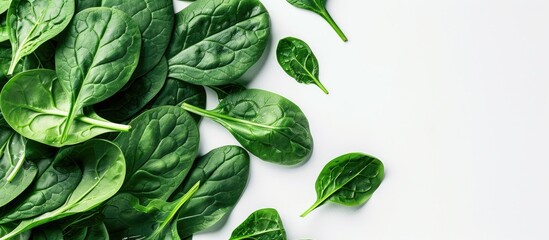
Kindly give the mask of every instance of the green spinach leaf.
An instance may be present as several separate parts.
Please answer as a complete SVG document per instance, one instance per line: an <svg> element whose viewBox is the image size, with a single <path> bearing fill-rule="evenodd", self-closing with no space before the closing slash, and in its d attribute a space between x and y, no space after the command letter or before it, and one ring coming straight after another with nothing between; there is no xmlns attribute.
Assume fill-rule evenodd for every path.
<svg viewBox="0 0 549 240"><path fill-rule="evenodd" d="M6 240L28 230L46 223L74 214L88 211L96 207L114 195L123 184L125 173L125 162L123 154L117 146L110 142L103 140L93 139L81 144L61 149L56 157L67 159L64 161L70 161L77 162L80 166L83 175L78 185L67 200L61 207L33 218L28 219L21 221L17 227L8 234L0 237L0 240Z"/></svg>
<svg viewBox="0 0 549 240"><path fill-rule="evenodd" d="M12 75L18 62L21 58L30 54L38 48L42 44L62 32L69 23L74 13L74 0L60 0L56 1L46 0L13 0L9 8L7 18L7 24L9 28L9 36L13 51L12 59L8 71L8 75Z"/></svg>
<svg viewBox="0 0 549 240"><path fill-rule="evenodd" d="M221 101L214 110L206 110L184 103L182 107L187 111L210 118L222 125L250 152L261 159L271 162L284 165L291 165L300 163L309 159L312 153L313 143L307 119L299 107L289 100L281 96L271 92L255 89L250 89L231 94Z"/></svg>
<svg viewBox="0 0 549 240"><path fill-rule="evenodd" d="M231 236L229 240L271 240L275 239L280 240L286 240L286 233L281 219L278 213L275 209L269 208L257 210L253 213L242 223L233 231Z"/></svg>
<svg viewBox="0 0 549 240"><path fill-rule="evenodd" d="M191 167L198 152L199 142L199 134L197 125L189 114L179 107L169 106L162 106L145 112L131 121L132 131L120 133L114 141L122 150L126 158L127 166L126 179L120 193L130 193L145 203L154 199L167 200L172 193L183 181Z"/></svg>
<svg viewBox="0 0 549 240"><path fill-rule="evenodd" d="M182 208L178 215L178 227L179 235L184 237L206 229L212 226L220 220L230 211L234 208L243 193L246 186L249 174L249 155L245 150L237 146L224 146L211 151L199 159L184 182L170 199L177 199L190 190L195 183L200 182L201 186L196 192Z"/></svg>
<svg viewBox="0 0 549 240"><path fill-rule="evenodd" d="M142 38L141 52L138 66L133 77L138 77L148 72L156 66L163 56L169 42L172 32L173 26L174 10L172 0L103 0L101 6L106 7L110 7L126 12L138 24Z"/></svg>
<svg viewBox="0 0 549 240"><path fill-rule="evenodd" d="M14 130L25 137L48 145L57 147L82 142L103 133L115 131L125 131L129 130L129 126L112 123L99 117L89 109L83 109L73 114L71 120L71 111L74 111L74 98L71 97L71 93L65 91L62 86L54 71L41 69L23 72L16 75L5 85L0 96L0 106L5 119Z"/></svg>
<svg viewBox="0 0 549 240"><path fill-rule="evenodd" d="M319 65L317 59L308 45L301 40L293 37L287 37L280 40L277 47L277 59L280 65L286 73L296 80L300 83L311 84L316 84L324 93L328 94L328 91L319 80Z"/></svg>
<svg viewBox="0 0 549 240"><path fill-rule="evenodd" d="M308 10L316 13L325 19L336 32L345 43L348 39L343 32L333 19L329 13L326 8L326 4L327 0L287 0L288 2L296 7Z"/></svg>
<svg viewBox="0 0 549 240"><path fill-rule="evenodd" d="M14 74L33 69L45 68L48 69L54 69L54 59L53 54L55 50L55 46L49 41L42 45L31 54L24 57L17 64L14 71ZM9 68L12 55L11 47L3 46L0 45L0 87L4 86L8 79L7 73Z"/></svg>
<svg viewBox="0 0 549 240"><path fill-rule="evenodd" d="M0 0L0 14L1 14L7 11L10 5L11 1L12 0Z"/></svg>
<svg viewBox="0 0 549 240"><path fill-rule="evenodd" d="M245 73L251 66L257 62L266 47L270 29L268 12L258 0L202 0L195 2L176 14L175 21L176 26L166 54L168 59L169 71L169 76L176 79L199 85L221 85L233 82Z"/></svg>
<svg viewBox="0 0 549 240"><path fill-rule="evenodd" d="M111 121L122 122L127 120L132 117L146 106L161 90L166 80L167 74L167 62L164 57L153 70L141 77L129 82L127 87L117 93L108 99L94 106L94 108L99 115Z"/></svg>
<svg viewBox="0 0 549 240"><path fill-rule="evenodd" d="M350 153L338 157L328 163L321 171L315 185L317 196L317 201L306 211L301 216L303 217L324 203L329 201L348 206L355 206L365 203L372 195L382 182L384 175L384 167L381 161L374 157L361 153Z"/></svg>

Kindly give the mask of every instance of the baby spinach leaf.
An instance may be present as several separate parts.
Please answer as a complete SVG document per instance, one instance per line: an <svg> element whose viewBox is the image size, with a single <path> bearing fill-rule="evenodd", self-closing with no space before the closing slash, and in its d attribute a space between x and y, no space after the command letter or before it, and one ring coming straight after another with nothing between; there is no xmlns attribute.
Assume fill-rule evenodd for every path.
<svg viewBox="0 0 549 240"><path fill-rule="evenodd" d="M206 93L204 87L169 78L168 77L165 84L162 89L158 94L144 109L151 109L160 106L181 106L184 101L190 104L204 108L206 105ZM200 116L195 114L190 114L197 123L201 118Z"/></svg>
<svg viewBox="0 0 549 240"><path fill-rule="evenodd" d="M173 202L165 202L164 200L156 199L150 202L146 205L141 205L138 198L130 194L125 193L117 195L108 202L103 210L105 217L105 222L113 239L126 239L131 236L134 239L147 239L152 240L175 239L180 239L177 231L176 216L180 209L195 193L199 187L199 183L196 183L185 195Z"/></svg>
<svg viewBox="0 0 549 240"><path fill-rule="evenodd" d="M33 218L27 219L20 222L18 226L7 235L0 237L0 240L5 240L38 226L67 216L91 210L114 195L123 184L125 172L125 162L123 154L117 146L110 142L103 140L93 139L79 145L67 147L60 150L56 158L62 158L66 161L70 161L77 162L80 166L83 175L77 186L63 205L56 209Z"/></svg>
<svg viewBox="0 0 549 240"><path fill-rule="evenodd" d="M319 65L317 59L308 45L301 40L293 37L287 37L280 40L277 47L277 59L280 65L286 73L299 82L307 84L316 84L324 93L329 94L328 90L321 83L318 78L319 74Z"/></svg>
<svg viewBox="0 0 549 240"><path fill-rule="evenodd" d="M68 161L64 155L58 154L54 160L37 178L28 190L5 208L8 210L0 217L0 224L33 217L37 216L56 209L63 205L82 178L82 174L81 170L76 162Z"/></svg>
<svg viewBox="0 0 549 240"><path fill-rule="evenodd" d="M233 231L231 236L229 240L270 240L274 239L281 240L286 240L286 233L281 219L278 213L275 209L269 208L257 210L253 213L242 223Z"/></svg>
<svg viewBox="0 0 549 240"><path fill-rule="evenodd" d="M20 73L13 77L4 87L0 96L0 106L5 119L15 131L25 137L48 145L57 147L81 142L103 133L115 131L127 131L130 127L109 122L99 117L89 109L82 109L75 113L70 121L71 111L74 111L74 103L70 93L65 91L53 70L39 70L32 70Z"/></svg>
<svg viewBox="0 0 549 240"><path fill-rule="evenodd" d="M1 14L5 12L6 12L10 5L11 1L12 0L0 0L0 14Z"/></svg>
<svg viewBox="0 0 549 240"><path fill-rule="evenodd" d="M301 216L303 217L324 203L329 201L348 206L355 206L365 203L372 195L382 182L384 175L384 167L381 161L374 157L361 153L349 153L338 157L328 163L321 171L315 185L317 196L317 201L306 211Z"/></svg>
<svg viewBox="0 0 549 240"><path fill-rule="evenodd" d="M120 193L130 193L142 201L147 202L154 199L167 200L172 193L182 182L190 169L197 154L199 145L199 134L197 125L189 114L179 107L163 106L144 112L129 123L133 127L131 132L120 133L114 141L122 150L126 158L127 168L126 179Z"/></svg>
<svg viewBox="0 0 549 240"><path fill-rule="evenodd" d="M195 183L200 182L201 186L187 203L182 208L178 215L178 229L180 237L187 236L210 227L216 223L231 210L232 210L240 198L246 186L249 174L249 155L245 150L237 146L224 146L211 151L199 159L191 171L188 177L171 198L172 199L177 199L190 190Z"/></svg>
<svg viewBox="0 0 549 240"><path fill-rule="evenodd" d="M325 19L336 32L345 43L348 39L347 38L340 28L333 19L330 15L326 8L326 4L327 0L287 0L288 2L296 7L308 10L316 13Z"/></svg>
<svg viewBox="0 0 549 240"><path fill-rule="evenodd" d="M256 156L266 161L284 165L291 165L300 163L310 158L313 146L313 142L309 127L308 121L299 107L289 100L281 96L271 92L255 89L250 89L231 94L221 101L214 110L206 110L184 103L182 107L188 111L212 119L225 127L239 142L242 146Z"/></svg>
<svg viewBox="0 0 549 240"><path fill-rule="evenodd" d="M111 121L120 122L127 120L133 116L146 106L146 104L154 98L161 90L166 80L167 74L167 62L164 57L152 71L132 81L128 82L128 86L108 99L94 106L94 107L99 115Z"/></svg>
<svg viewBox="0 0 549 240"><path fill-rule="evenodd" d="M37 167L33 162L25 161L26 140L12 130L4 127L0 127L0 207L6 205L22 193L27 187L31 185L38 171Z"/></svg>
<svg viewBox="0 0 549 240"><path fill-rule="evenodd" d="M176 26L166 54L168 59L169 71L169 76L176 79L199 85L221 85L233 82L245 73L251 66L257 62L265 49L270 30L268 13L264 6L257 0L202 0L194 2L180 12L176 14L175 21Z"/></svg>
<svg viewBox="0 0 549 240"><path fill-rule="evenodd" d="M246 89L247 88L242 85L238 84L234 83L236 84L230 84L218 86L210 86L208 87L215 91L218 97L219 101L223 100L224 98L233 93L235 93Z"/></svg>
<svg viewBox="0 0 549 240"><path fill-rule="evenodd" d="M75 6L74 0L60 0L56 1L46 0L13 0L9 8L7 18L7 24L9 28L9 36L13 51L11 63L8 71L8 75L12 75L18 62L21 58L30 54L38 48L42 44L62 32L69 23L74 14Z"/></svg>
<svg viewBox="0 0 549 240"><path fill-rule="evenodd" d="M113 95L127 83L137 64L141 43L139 28L131 18L121 11L107 8L100 7L87 9L77 13L67 31L65 40L57 50L55 58L56 70L60 84L70 98L70 105L66 119L58 136L61 144L65 144L69 136L74 120L84 107L93 105L104 100Z"/></svg>
<svg viewBox="0 0 549 240"><path fill-rule="evenodd" d="M174 13L173 3L172 0L103 0L101 6L106 7L111 7L122 11L132 17L139 27L142 38L141 52L138 66L133 77L138 77L148 72L156 66L163 56L169 42L172 33Z"/></svg>

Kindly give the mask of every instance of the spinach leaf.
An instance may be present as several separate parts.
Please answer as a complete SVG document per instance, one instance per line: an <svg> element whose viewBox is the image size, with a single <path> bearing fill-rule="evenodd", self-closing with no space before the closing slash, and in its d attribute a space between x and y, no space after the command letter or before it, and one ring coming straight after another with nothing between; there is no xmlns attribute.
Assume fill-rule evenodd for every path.
<svg viewBox="0 0 549 240"><path fill-rule="evenodd" d="M231 236L229 240L270 240L274 239L281 240L286 240L286 233L282 222L280 217L278 213L275 209L269 208L257 210L253 213L242 223L233 231Z"/></svg>
<svg viewBox="0 0 549 240"><path fill-rule="evenodd" d="M74 110L73 99L70 93L65 91L61 85L61 81L56 76L54 71L41 69L23 72L16 75L5 85L0 96L0 106L6 120L12 128L20 134L25 137L48 145L57 147L81 142L103 133L115 131L127 131L129 126L112 123L105 120L96 115L91 109L84 109L79 111L71 117L71 110Z"/></svg>
<svg viewBox="0 0 549 240"><path fill-rule="evenodd" d="M11 1L12 0L0 0L0 14L1 14L7 11L10 5Z"/></svg>
<svg viewBox="0 0 549 240"><path fill-rule="evenodd" d="M103 0L101 6L106 7L111 7L123 11L130 16L138 24L142 38L141 52L138 66L133 77L138 77L148 72L156 66L163 56L166 49L169 43L173 26L174 10L172 0Z"/></svg>
<svg viewBox="0 0 549 240"><path fill-rule="evenodd" d="M249 155L245 150L237 146L224 146L211 151L199 159L194 167L185 181L170 199L178 199L183 193L188 192L195 183L200 182L200 187L186 205L184 205L178 215L178 229L180 237L187 236L210 227L216 223L230 211L234 208L241 196L246 186L249 174Z"/></svg>
<svg viewBox="0 0 549 240"><path fill-rule="evenodd" d="M177 200L172 202L168 202L158 199L153 200L146 205L141 205L138 198L130 194L124 193L116 196L107 202L103 211L105 218L105 223L113 239L126 239L131 236L134 239L148 239L152 240L175 239L180 239L177 230L177 222L175 218L180 209L195 193L199 187L199 183L196 183L187 193Z"/></svg>
<svg viewBox="0 0 549 240"><path fill-rule="evenodd" d="M158 94L144 109L151 109L160 106L181 106L184 101L190 104L204 108L206 105L206 99L207 95L203 86L195 85L174 79L168 78L165 84L162 89ZM195 114L191 114L191 115L197 124L201 118L200 116Z"/></svg>
<svg viewBox="0 0 549 240"><path fill-rule="evenodd" d="M255 89L250 89L231 94L221 101L214 110L206 110L184 103L182 107L187 111L210 118L224 126L240 143L245 148L253 154L261 159L271 162L284 165L291 165L300 163L310 158L313 146L313 142L309 127L308 121L299 107L289 100L281 96L271 92Z"/></svg>
<svg viewBox="0 0 549 240"><path fill-rule="evenodd" d="M145 112L131 121L132 131L120 133L114 141L121 149L125 156L127 165L126 179L120 193L130 193L145 203L154 199L167 200L172 193L182 182L190 169L197 154L199 145L199 134L197 125L189 114L179 107L163 106Z"/></svg>
<svg viewBox="0 0 549 240"><path fill-rule="evenodd" d="M63 205L82 178L82 174L81 170L76 162L67 161L66 156L62 154L58 154L54 160L37 178L28 190L12 203L6 206L7 211L0 217L0 224L34 217L56 209Z"/></svg>
<svg viewBox="0 0 549 240"><path fill-rule="evenodd" d="M330 93L327 90L318 79L319 71L319 65L317 59L308 45L301 40L293 37L287 37L280 40L277 47L277 59L280 65L286 73L299 82L307 84L315 84L326 94Z"/></svg>
<svg viewBox="0 0 549 240"><path fill-rule="evenodd" d="M12 75L18 62L21 58L30 54L38 48L42 44L62 32L69 23L74 13L74 0L60 0L56 1L46 0L13 0L9 8L7 18L7 24L9 28L9 36L13 51L11 63L7 75Z"/></svg>
<svg viewBox="0 0 549 240"><path fill-rule="evenodd" d="M124 156L118 147L112 143L104 140L93 139L79 145L67 147L60 150L57 156L59 158L63 158L67 161L77 162L80 166L83 175L77 186L63 205L55 210L45 213L39 216L21 221L18 226L7 235L0 237L0 240L6 240L28 230L46 223L74 214L88 211L94 208L114 195L119 189L124 181L125 165Z"/></svg>
<svg viewBox="0 0 549 240"><path fill-rule="evenodd" d="M54 69L54 63L53 54L55 50L55 46L49 41L42 45L31 54L24 57L17 64L14 71L14 74L33 69L41 68ZM0 87L4 86L8 79L7 74L11 59L12 55L11 47L0 46Z"/></svg>
<svg viewBox="0 0 549 240"><path fill-rule="evenodd" d="M26 140L12 130L4 127L0 127L0 208L10 202L23 192L27 187L31 185L38 171L37 167L33 162L25 161Z"/></svg>
<svg viewBox="0 0 549 240"><path fill-rule="evenodd" d="M317 201L306 211L301 216L303 217L324 203L329 201L348 206L355 206L365 203L372 195L382 182L384 175L384 167L381 161L374 157L361 153L349 153L338 157L329 162L321 171L315 185L317 196Z"/></svg>
<svg viewBox="0 0 549 240"><path fill-rule="evenodd" d="M347 38L340 28L335 22L331 16L330 15L326 8L326 4L327 0L287 0L288 2L296 7L308 10L316 13L325 19L336 32L345 43L348 39Z"/></svg>
<svg viewBox="0 0 549 240"><path fill-rule="evenodd" d="M264 6L257 0L201 0L193 3L177 14L175 18L175 29L166 54L168 59L169 71L169 76L176 79L199 85L221 85L233 82L245 73L251 66L257 62L265 49L270 30L269 15Z"/></svg>
<svg viewBox="0 0 549 240"><path fill-rule="evenodd" d="M166 80L167 74L167 62L164 57L153 70L143 76L136 79L128 83L129 86L126 87L108 99L94 106L94 108L99 115L111 121L120 122L127 120L132 117L142 109L160 92Z"/></svg>
<svg viewBox="0 0 549 240"><path fill-rule="evenodd" d="M230 84L218 86L209 86L209 88L215 91L218 97L219 101L223 100L224 98L233 93L235 93L246 89L247 88L242 85L238 84L234 83L236 84Z"/></svg>

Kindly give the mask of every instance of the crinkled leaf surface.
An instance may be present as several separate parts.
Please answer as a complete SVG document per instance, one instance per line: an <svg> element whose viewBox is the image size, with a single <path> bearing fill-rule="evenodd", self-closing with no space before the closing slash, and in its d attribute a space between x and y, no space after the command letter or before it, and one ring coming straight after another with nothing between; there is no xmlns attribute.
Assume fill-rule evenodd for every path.
<svg viewBox="0 0 549 240"><path fill-rule="evenodd" d="M292 165L308 160L311 155L313 147L313 142L307 119L299 107L289 100L277 94L263 90L255 89L249 89L231 94L221 101L214 110L206 110L192 106L188 104L183 104L183 108L191 112L210 118L224 126L240 143L246 149L256 156L266 161L284 165Z"/></svg>
<svg viewBox="0 0 549 240"><path fill-rule="evenodd" d="M269 208L257 210L253 213L242 223L233 231L231 236L229 240L286 240L286 234L280 217L278 213L275 209Z"/></svg>
<svg viewBox="0 0 549 240"><path fill-rule="evenodd" d="M175 15L175 29L166 54L168 59L169 69L169 76L176 79L199 85L221 85L233 82L245 73L260 57L265 49L270 29L268 12L258 0L203 0L195 2Z"/></svg>
<svg viewBox="0 0 549 240"><path fill-rule="evenodd" d="M120 192L132 194L145 203L154 199L167 200L170 195L182 182L190 169L197 154L199 145L199 134L197 125L189 114L181 108L172 106L163 106L146 111L131 121L132 131L120 133L114 141L122 150L126 158L127 165L126 180Z"/></svg>

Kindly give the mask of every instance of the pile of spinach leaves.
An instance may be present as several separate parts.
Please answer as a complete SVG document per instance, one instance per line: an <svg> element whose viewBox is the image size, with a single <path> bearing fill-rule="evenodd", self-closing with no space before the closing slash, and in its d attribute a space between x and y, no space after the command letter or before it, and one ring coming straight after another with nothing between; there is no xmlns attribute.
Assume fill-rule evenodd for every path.
<svg viewBox="0 0 549 240"><path fill-rule="evenodd" d="M297 105L280 95L265 90L249 89L237 83L238 79L259 60L266 48L270 33L270 20L268 11L259 0L197 0L176 14L171 0L0 0L0 178L0 239L191 239L194 234L214 226L234 208L246 188L250 169L250 153L266 161L282 165L295 165L307 161L312 155L313 141L307 117ZM230 239L287 239L277 210L263 209L254 213L234 231ZM224 126L242 146L222 146L199 156L200 135L198 125L204 116ZM206 110L206 87L215 90L220 100L216 109ZM369 193L352 203L363 203L381 182L382 172ZM328 200L335 201L331 195L341 193L334 188L330 195L319 200L313 209ZM317 84L327 92L318 81L318 69L311 75ZM362 177L349 178L359 187Z"/></svg>

